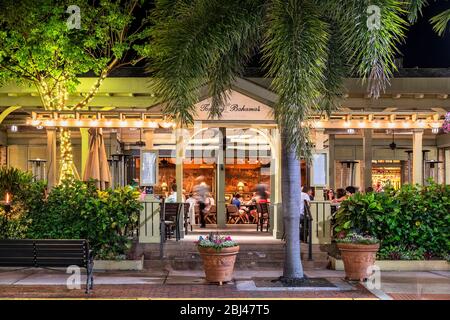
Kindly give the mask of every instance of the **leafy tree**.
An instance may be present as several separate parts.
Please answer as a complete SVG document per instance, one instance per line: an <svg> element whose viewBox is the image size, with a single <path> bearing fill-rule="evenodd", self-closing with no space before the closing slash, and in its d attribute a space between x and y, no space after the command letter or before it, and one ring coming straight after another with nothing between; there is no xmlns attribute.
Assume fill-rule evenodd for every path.
<svg viewBox="0 0 450 320"><path fill-rule="evenodd" d="M321 113L325 115L337 108L344 77L352 73L368 81L370 94L375 98L384 90L395 68L394 57L397 52L396 45L404 39L404 31L407 26L405 12L414 20L422 5L421 1L377 0L373 1L349 0L230 0L226 1L214 0L156 0L155 25L152 35L154 54L151 69L155 75L155 87L165 102L165 110L183 124L192 123L200 89L206 85L212 98L211 118L220 117L221 107L227 99L227 93L236 77L242 75L246 64L256 52L260 52L267 77L271 79L272 89L278 96L278 101L274 107L274 115L281 131L282 151L282 199L284 223L286 231L286 255L284 271L284 280L304 278L300 257L299 229L300 197L299 187L301 183L299 157L309 155L310 145L307 122L312 114ZM370 5L376 5L379 10L379 16Z"/></svg>
<svg viewBox="0 0 450 320"><path fill-rule="evenodd" d="M104 79L114 70L123 66L136 64L148 54L148 46L142 40L148 37L148 21L145 10L141 10L145 0L129 0L123 1L101 0L96 1L80 0L42 0L38 1L28 0L17 1L11 0L3 0L0 4L0 73L0 85L6 82L14 81L35 86L39 93L42 105L46 110L76 110L88 107L90 102L95 96ZM71 154L70 130L61 128L60 132L62 140L61 149L62 164L60 178L62 180L73 177L76 173ZM79 82L78 76L92 71L98 77L90 90L75 102L69 103L68 94L74 92ZM68 21L72 16L66 12L71 4L80 7L80 29L72 28Z"/></svg>

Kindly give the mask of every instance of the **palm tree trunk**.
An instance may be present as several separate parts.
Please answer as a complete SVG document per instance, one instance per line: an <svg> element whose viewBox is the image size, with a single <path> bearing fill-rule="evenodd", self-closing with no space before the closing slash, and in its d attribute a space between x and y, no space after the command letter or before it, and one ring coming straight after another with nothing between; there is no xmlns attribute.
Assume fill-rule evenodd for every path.
<svg viewBox="0 0 450 320"><path fill-rule="evenodd" d="M286 132L281 128L281 135L282 149L281 153L282 189L282 201L284 228L286 240L285 253L285 261L282 279L287 280L300 279L304 278L303 267L302 268L300 249L300 232L299 228L300 220L301 182L300 162L297 158L295 151L292 147L288 147L286 140Z"/></svg>

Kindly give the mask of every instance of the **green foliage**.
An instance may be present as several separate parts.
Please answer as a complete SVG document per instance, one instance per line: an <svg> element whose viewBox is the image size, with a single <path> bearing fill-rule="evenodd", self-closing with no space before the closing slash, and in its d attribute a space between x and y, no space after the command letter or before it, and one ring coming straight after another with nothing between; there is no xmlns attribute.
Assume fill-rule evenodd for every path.
<svg viewBox="0 0 450 320"><path fill-rule="evenodd" d="M420 1L409 2L394 0L361 1L321 0L304 1L290 0L227 0L197 0L193 1L179 0L157 0L153 16L155 25L152 31L152 45L150 70L154 76L153 84L165 105L165 111L182 122L193 122L194 105L200 97L200 89L206 85L212 98L210 117L219 117L227 98L227 90L232 89L233 81L238 77L254 52L261 52L265 72L278 98L274 108L274 116L286 139L286 145L299 156L309 156L311 144L309 140L308 120L313 114L333 112L338 105L338 101L343 92L343 79L351 74L370 80L368 90L375 98L383 91L395 70L394 57L397 52L396 46L403 41L407 22L404 18L408 10L414 18L423 5ZM372 30L367 27L368 5L377 5L380 9L380 28ZM304 126L298 126L303 120Z"/></svg>
<svg viewBox="0 0 450 320"><path fill-rule="evenodd" d="M4 167L0 167L0 199L5 199L6 192L12 196L20 194L24 185L28 185L32 182L32 177L31 173L25 172L15 168L3 166Z"/></svg>
<svg viewBox="0 0 450 320"><path fill-rule="evenodd" d="M97 258L112 259L127 252L131 244L130 239L134 230L136 230L140 205L136 191L130 187L103 191L97 190L93 182L84 183L80 181L66 182L52 189L42 210L30 212L29 217L32 221L27 234L31 238L80 239L80 238L88 240Z"/></svg>
<svg viewBox="0 0 450 320"><path fill-rule="evenodd" d="M46 182L33 182L30 175L19 170L2 168L0 172L0 176L5 178L2 182L0 192L7 189L12 195L11 207L0 206L0 237L7 239L39 238L64 239L88 239L91 246L97 258L108 259L115 259L127 253L138 226L139 212L141 205L138 199L140 194L131 187L127 187L103 191L97 189L93 181L86 183L79 181L65 181L60 185L53 188L46 197Z"/></svg>
<svg viewBox="0 0 450 320"><path fill-rule="evenodd" d="M430 182L429 186L405 185L399 190L388 189L382 193L356 194L343 202L336 215L336 223L334 229L336 233L346 233L352 231L373 236L381 240L380 256L401 259L414 259L420 256L427 259L435 257L443 257L450 252L450 186Z"/></svg>
<svg viewBox="0 0 450 320"><path fill-rule="evenodd" d="M82 0L23 0L19 1L9 0L1 0L0 5L0 73L0 83L15 81L37 86L43 105L47 109L66 108L65 92L73 92L79 83L78 76L90 72L99 76L99 82L115 68L126 65L133 65L144 58L148 50L148 45L144 41L148 36L148 22L142 0L113 1L109 0L94 1ZM67 21L70 16L66 11L71 4L80 7L81 29L68 29ZM95 94L100 82L94 84L89 94L74 104L71 108L84 107Z"/></svg>

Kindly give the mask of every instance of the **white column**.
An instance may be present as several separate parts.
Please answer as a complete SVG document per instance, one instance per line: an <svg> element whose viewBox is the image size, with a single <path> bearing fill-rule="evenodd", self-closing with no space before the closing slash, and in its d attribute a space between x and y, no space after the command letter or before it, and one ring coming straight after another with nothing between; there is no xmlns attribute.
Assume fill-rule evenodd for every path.
<svg viewBox="0 0 450 320"><path fill-rule="evenodd" d="M176 136L176 173L177 197L176 201L179 203L183 203L182 195L183 197L183 162L185 155L185 150L184 137L183 132L185 131L181 128L177 128L175 132ZM182 208L180 219L179 230L182 239L184 236L184 208Z"/></svg>
<svg viewBox="0 0 450 320"><path fill-rule="evenodd" d="M144 130L144 135L145 145L146 149L153 149L154 145L153 146L154 134L154 129L146 129L148 130Z"/></svg>
<svg viewBox="0 0 450 320"><path fill-rule="evenodd" d="M365 191L365 189L372 186L372 129L363 129L363 160L361 163L361 177L362 181L361 186L361 191Z"/></svg>
<svg viewBox="0 0 450 320"><path fill-rule="evenodd" d="M219 128L220 132L219 139L219 147L217 151L217 156L216 163L217 161L216 174L216 199L217 221L217 226L220 228L226 228L226 218L225 195L225 151L226 145L223 144L226 140L226 128Z"/></svg>
<svg viewBox="0 0 450 320"><path fill-rule="evenodd" d="M423 145L423 129L415 129L413 132L413 167L412 169L413 183L421 185L423 184L423 151L422 153Z"/></svg>
<svg viewBox="0 0 450 320"><path fill-rule="evenodd" d="M47 158L46 156L47 164L47 168L46 177L48 184L48 189L50 189L57 184L57 175L58 169L56 153L57 152L56 145L56 136L57 134L55 129L46 129L47 137Z"/></svg>
<svg viewBox="0 0 450 320"><path fill-rule="evenodd" d="M444 166L445 174L445 184L450 185L450 149L446 149L445 152L445 162Z"/></svg>
<svg viewBox="0 0 450 320"><path fill-rule="evenodd" d="M324 144L328 137L325 133L325 129L316 129L315 132L315 145L316 151L320 151L323 152L324 148ZM323 187L315 187L315 200L320 201L324 200ZM328 159L328 154L327 157Z"/></svg>

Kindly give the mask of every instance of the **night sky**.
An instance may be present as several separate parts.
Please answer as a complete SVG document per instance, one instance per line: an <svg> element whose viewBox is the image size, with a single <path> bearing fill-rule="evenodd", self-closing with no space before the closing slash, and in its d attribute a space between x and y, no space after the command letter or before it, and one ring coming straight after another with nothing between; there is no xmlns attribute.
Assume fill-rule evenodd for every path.
<svg viewBox="0 0 450 320"><path fill-rule="evenodd" d="M429 19L439 13L450 7L450 1L440 0L437 1L429 0L429 5L423 12L423 16L419 19L415 25L411 26L407 34L407 38L406 42L400 49L403 55L403 68L450 68L450 25L444 36L438 36L433 30Z"/></svg>

